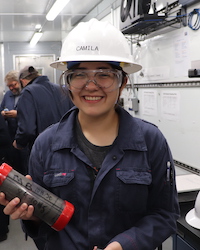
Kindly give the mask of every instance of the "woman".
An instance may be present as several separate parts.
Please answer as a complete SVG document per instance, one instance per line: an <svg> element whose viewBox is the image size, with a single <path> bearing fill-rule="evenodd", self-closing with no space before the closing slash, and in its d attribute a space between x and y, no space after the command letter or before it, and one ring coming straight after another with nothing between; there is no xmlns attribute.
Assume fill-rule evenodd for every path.
<svg viewBox="0 0 200 250"><path fill-rule="evenodd" d="M155 249L176 230L176 221L179 212L175 185L173 160L167 142L157 127L149 123L133 117L117 104L120 95L127 82L127 73L137 72L141 67L131 61L128 51L128 46L123 35L110 24L94 20L78 25L69 35L63 46L61 59L52 65L60 69L67 68L63 75L66 87L69 91L72 100L75 105L62 119L59 123L50 127L38 137L33 147L30 159L30 174L34 181L51 191L63 199L67 200L75 206L75 212L69 224L60 232L55 231L33 216L34 207L23 204L18 208L19 200L17 197L10 202L6 201L1 193L0 202L6 206L5 213L10 214L13 219L21 218L28 233L32 238L47 234L46 249L94 250L98 248L109 250ZM117 43L111 42L114 36Z"/></svg>

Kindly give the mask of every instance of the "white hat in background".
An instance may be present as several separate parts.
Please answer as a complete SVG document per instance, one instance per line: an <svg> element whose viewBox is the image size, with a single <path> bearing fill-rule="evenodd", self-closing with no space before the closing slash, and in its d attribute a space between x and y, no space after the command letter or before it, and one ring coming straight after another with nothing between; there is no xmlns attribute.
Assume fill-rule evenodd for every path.
<svg viewBox="0 0 200 250"><path fill-rule="evenodd" d="M185 218L187 223L193 227L199 229L200 229L200 192L199 192L196 199L195 203L195 207L192 209L187 213Z"/></svg>

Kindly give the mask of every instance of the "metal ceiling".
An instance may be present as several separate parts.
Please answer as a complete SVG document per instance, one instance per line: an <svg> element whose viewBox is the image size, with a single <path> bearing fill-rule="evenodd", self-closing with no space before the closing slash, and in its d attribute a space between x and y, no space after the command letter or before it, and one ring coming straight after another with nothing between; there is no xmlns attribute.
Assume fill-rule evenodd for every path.
<svg viewBox="0 0 200 250"><path fill-rule="evenodd" d="M36 24L41 24L42 26L43 35L40 41L61 41L71 29L72 27L95 8L99 3L104 1L96 0L72 0L68 3L64 9L54 21L46 21L46 15L49 10L55 1L56 0L0 0L0 42L29 42L35 30ZM94 15L98 15L95 12ZM91 16L91 18L95 16Z"/></svg>

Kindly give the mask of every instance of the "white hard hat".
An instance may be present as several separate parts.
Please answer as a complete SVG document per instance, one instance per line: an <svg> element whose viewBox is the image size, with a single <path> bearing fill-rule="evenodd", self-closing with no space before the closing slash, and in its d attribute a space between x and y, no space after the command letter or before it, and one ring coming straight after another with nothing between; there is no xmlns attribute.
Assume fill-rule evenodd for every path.
<svg viewBox="0 0 200 250"><path fill-rule="evenodd" d="M93 18L87 22L82 22L77 25L68 35L65 40L63 44L61 52L61 56L58 61L51 63L51 67L64 71L68 68L67 63L70 62L101 61L112 62L119 62L119 66L123 68L123 70L129 74L139 71L143 67L133 62L129 46L123 34L116 28L108 22L103 22Z"/></svg>
<svg viewBox="0 0 200 250"><path fill-rule="evenodd" d="M195 228L200 229L200 192L199 192L196 199L195 203L195 207L187 213L185 218L187 223L191 225L191 226Z"/></svg>

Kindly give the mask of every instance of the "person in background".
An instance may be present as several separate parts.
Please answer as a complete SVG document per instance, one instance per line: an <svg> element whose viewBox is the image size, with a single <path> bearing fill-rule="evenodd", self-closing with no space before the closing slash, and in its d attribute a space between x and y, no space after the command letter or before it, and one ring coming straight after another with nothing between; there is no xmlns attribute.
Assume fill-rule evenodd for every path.
<svg viewBox="0 0 200 250"><path fill-rule="evenodd" d="M14 219L22 218L25 231L33 238L43 235L47 236L45 250L61 249L80 250L94 250L98 248L106 250L152 250L159 246L171 235L176 232L176 221L179 216L179 210L175 180L175 173L172 156L166 139L156 126L150 123L134 117L118 105L119 98L128 80L128 74L134 73L140 70L141 66L133 62L127 42L123 34L109 23L92 19L88 22L80 23L71 31L62 47L61 60L54 62L52 66L64 71L62 78L75 106L56 124L47 129L37 137L30 156L29 173L34 181L75 206L75 211L73 217L63 230L57 232L33 215L34 207L24 203L19 206L20 199L16 197L10 202L6 200L4 194L0 193L0 203L6 206L4 212Z"/></svg>
<svg viewBox="0 0 200 250"><path fill-rule="evenodd" d="M59 85L50 82L47 76L41 76L36 69L32 66L25 66L19 73L19 79L23 87L23 88L17 109L18 113L18 126L13 145L18 149L22 149L28 146L30 150L37 136L45 129L49 126L59 121L60 119L73 105L71 101L68 97L64 96Z"/></svg>
<svg viewBox="0 0 200 250"><path fill-rule="evenodd" d="M12 137L10 138L14 138L16 132L17 122L17 106L18 100L20 96L21 90L21 84L20 84L18 76L19 72L17 71L12 70L6 74L5 79L4 79L6 84L9 89L5 94L1 103L1 113L7 122L10 136Z"/></svg>
<svg viewBox="0 0 200 250"><path fill-rule="evenodd" d="M9 89L5 94L1 103L0 110L1 108L1 114L4 118L8 127L8 130L12 141L14 141L15 136L17 128L18 119L17 118L17 106L21 91L21 85L19 81L19 72L14 70L12 70L7 73L5 77L5 82L6 84ZM27 155L27 149L25 149L21 151L18 150L13 147L12 152L12 158L13 160L12 167L16 170L23 174L27 174L27 168L28 164Z"/></svg>
<svg viewBox="0 0 200 250"><path fill-rule="evenodd" d="M3 117L1 115L0 117L0 165L5 162L9 164L11 164L13 163L12 158L12 141L9 133L8 128ZM9 227L8 229L9 223L9 216L4 214L3 210L4 208L4 206L0 205L0 242L1 242L7 239L7 235L9 231Z"/></svg>

